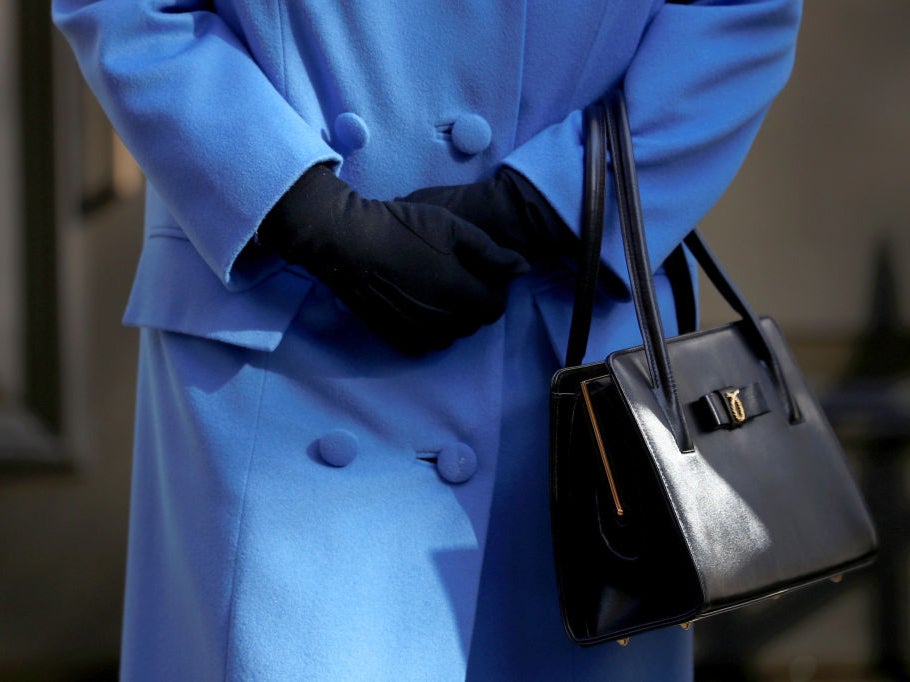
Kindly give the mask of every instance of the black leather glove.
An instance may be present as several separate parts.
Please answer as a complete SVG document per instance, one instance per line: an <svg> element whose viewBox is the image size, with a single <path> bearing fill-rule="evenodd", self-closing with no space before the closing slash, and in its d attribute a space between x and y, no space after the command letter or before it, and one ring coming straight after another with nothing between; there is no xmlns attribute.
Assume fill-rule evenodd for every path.
<svg viewBox="0 0 910 682"><path fill-rule="evenodd" d="M356 314L378 334L403 352L418 353L445 348L458 338L474 333L481 325L495 322L505 310L509 280L529 269L521 255L496 245L483 231L440 207L413 203L370 200L360 196L326 166L317 165L305 173L266 216L258 232L260 245L276 250L286 261L299 264L324 282Z"/></svg>
<svg viewBox="0 0 910 682"><path fill-rule="evenodd" d="M420 202L443 207L460 217L480 227L500 245L518 252L531 262L574 251L575 239L568 227L537 189L520 174L509 167L503 165L491 179L467 185L430 187L418 190L404 197L405 201Z"/></svg>

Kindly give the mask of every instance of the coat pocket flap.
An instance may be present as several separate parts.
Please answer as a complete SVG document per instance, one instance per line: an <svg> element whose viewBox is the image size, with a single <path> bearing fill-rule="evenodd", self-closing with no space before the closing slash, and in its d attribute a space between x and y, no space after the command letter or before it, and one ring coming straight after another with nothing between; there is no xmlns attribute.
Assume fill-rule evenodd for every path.
<svg viewBox="0 0 910 682"><path fill-rule="evenodd" d="M145 244L123 320L125 325L151 327L210 339L256 350L272 351L277 347L313 283L311 279L290 269L276 267L275 271L248 287L237 291L229 291L200 258L187 239L168 236L152 236Z"/></svg>

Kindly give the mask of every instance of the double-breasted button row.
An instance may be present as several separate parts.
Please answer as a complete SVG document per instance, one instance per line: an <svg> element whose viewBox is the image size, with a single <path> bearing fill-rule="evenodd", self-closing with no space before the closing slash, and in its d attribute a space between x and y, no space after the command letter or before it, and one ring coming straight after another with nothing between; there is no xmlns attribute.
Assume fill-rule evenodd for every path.
<svg viewBox="0 0 910 682"><path fill-rule="evenodd" d="M350 431L342 429L334 429L318 440L318 449L320 457L328 464L335 467L344 467L350 464L357 456L359 449L359 439Z"/></svg>
<svg viewBox="0 0 910 682"><path fill-rule="evenodd" d="M370 134L369 129L365 121L358 115L352 112L346 112L341 114L335 119L334 126L334 132L338 141L344 146L351 150L356 150L365 146L369 141Z"/></svg>
<svg viewBox="0 0 910 682"><path fill-rule="evenodd" d="M452 126L451 133L452 143L455 148L467 155L475 155L483 151L490 145L492 137L492 131L488 122L481 116L474 114L465 114L456 119Z"/></svg>
<svg viewBox="0 0 910 682"><path fill-rule="evenodd" d="M457 442L443 446L435 457L437 471L442 479L453 484L465 483L472 478L478 469L478 461L476 453L472 447L462 442ZM360 444L356 435L346 429L335 429L322 436L317 443L318 454L325 463L334 467L344 467L350 465L358 455Z"/></svg>
<svg viewBox="0 0 910 682"><path fill-rule="evenodd" d="M467 155L475 155L482 152L489 147L492 140L492 130L486 119L479 115L472 113L467 113L459 116L452 122L450 132L452 145L459 151ZM333 126L333 131L338 144L351 152L365 147L369 143L370 137L369 127L362 117L353 112L344 112L336 117Z"/></svg>
<svg viewBox="0 0 910 682"><path fill-rule="evenodd" d="M444 446L438 454L436 464L438 473L444 480L454 484L463 483L469 480L477 472L478 462L475 451L468 445L462 442L456 443Z"/></svg>

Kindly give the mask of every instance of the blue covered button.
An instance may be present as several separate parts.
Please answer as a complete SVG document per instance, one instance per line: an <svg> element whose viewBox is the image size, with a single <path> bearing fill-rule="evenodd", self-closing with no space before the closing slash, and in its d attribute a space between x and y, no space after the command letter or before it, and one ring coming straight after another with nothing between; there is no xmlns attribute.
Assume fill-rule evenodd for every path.
<svg viewBox="0 0 910 682"><path fill-rule="evenodd" d="M462 483L470 479L475 473L478 467L478 461L475 451L468 445L460 441L451 445L444 446L439 453L437 459L437 470L441 477L448 482L455 484Z"/></svg>
<svg viewBox="0 0 910 682"><path fill-rule="evenodd" d="M465 114L456 119L452 127L451 134L453 145L460 151L469 155L477 154L485 150L491 143L492 133L489 123L481 116L474 114Z"/></svg>
<svg viewBox="0 0 910 682"><path fill-rule="evenodd" d="M359 445L358 438L348 430L338 429L329 432L320 439L318 445L319 456L328 464L337 467L344 467L351 463L358 453Z"/></svg>
<svg viewBox="0 0 910 682"><path fill-rule="evenodd" d="M369 141L369 130L364 120L359 116L352 112L346 112L341 114L335 119L334 126L334 132L337 139L342 145L351 150L356 150L365 146Z"/></svg>

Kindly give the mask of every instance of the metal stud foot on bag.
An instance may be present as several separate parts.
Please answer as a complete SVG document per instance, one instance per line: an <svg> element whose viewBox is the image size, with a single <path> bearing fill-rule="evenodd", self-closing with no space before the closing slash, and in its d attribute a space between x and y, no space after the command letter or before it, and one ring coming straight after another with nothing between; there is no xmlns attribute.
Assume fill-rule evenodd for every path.
<svg viewBox="0 0 910 682"><path fill-rule="evenodd" d="M693 622L689 621L687 622L681 623L680 626L683 630L689 630Z"/></svg>
<svg viewBox="0 0 910 682"><path fill-rule="evenodd" d="M829 578L830 582L837 584L837 583L841 583L843 579L843 574L839 574Z"/></svg>
<svg viewBox="0 0 910 682"><path fill-rule="evenodd" d="M619 645L623 647L629 646L628 645L631 639L628 637L624 638L623 638L616 640Z"/></svg>

